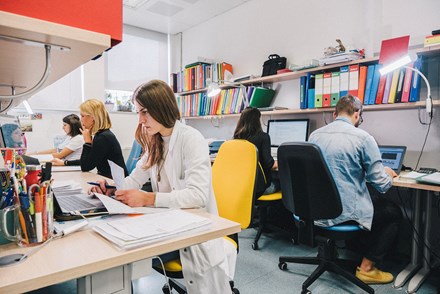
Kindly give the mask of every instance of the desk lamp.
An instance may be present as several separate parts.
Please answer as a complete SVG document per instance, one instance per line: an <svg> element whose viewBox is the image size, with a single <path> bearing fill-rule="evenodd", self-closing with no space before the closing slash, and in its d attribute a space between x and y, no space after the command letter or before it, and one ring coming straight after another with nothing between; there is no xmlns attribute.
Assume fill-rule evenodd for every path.
<svg viewBox="0 0 440 294"><path fill-rule="evenodd" d="M216 82L212 82L208 85L207 90L207 96L211 98L217 96L221 91L219 84ZM224 84L225 86L230 87L239 88L241 89L241 93L243 97L244 106L248 108L249 104L248 98L246 94L246 86L242 84Z"/></svg>
<svg viewBox="0 0 440 294"><path fill-rule="evenodd" d="M406 55L405 56L379 69L379 71L381 75L385 75L399 68L403 67L410 70L414 71L415 73L420 75L425 82L427 87L426 110L426 111L430 116L432 112L432 107L431 90L429 82L425 75L417 69L412 67L406 66L412 61L416 61L417 59L417 55L412 56Z"/></svg>

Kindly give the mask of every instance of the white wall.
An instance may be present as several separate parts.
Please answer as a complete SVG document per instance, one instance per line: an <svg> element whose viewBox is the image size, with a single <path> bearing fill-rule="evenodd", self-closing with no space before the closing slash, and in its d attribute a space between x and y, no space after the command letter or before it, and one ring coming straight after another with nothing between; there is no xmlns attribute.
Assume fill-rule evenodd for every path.
<svg viewBox="0 0 440 294"><path fill-rule="evenodd" d="M440 11L440 0L421 0L416 3L409 0L376 0L372 1L330 0L291 1L287 0L253 0L182 33L182 61L184 65L193 62L200 56L228 62L234 66L234 75L261 74L262 66L268 55L274 53L287 57L288 63L305 64L309 59L322 57L324 48L337 45L335 39L340 38L346 47L366 48L367 56L371 56L380 51L381 40L410 34L410 47L416 47L422 44L425 36L438 27L438 11ZM408 154L405 160L406 165L415 166L419 152L422 147L427 128L419 124L416 110L400 110L398 111L378 111L365 113L362 128L371 133L380 144L396 144L408 146ZM440 128L439 109L435 110L433 122L421 162L421 166L432 166L440 169ZM219 121L195 120L188 120L188 124L195 126L207 137L231 138L237 118L226 118ZM299 80L274 84L279 90L273 105L299 108ZM173 50L172 70L177 72L180 62L180 52ZM311 115L313 129L324 124L322 114ZM173 48L180 51L180 36L175 36L172 40ZM325 120L330 121L332 117L328 113Z"/></svg>
<svg viewBox="0 0 440 294"><path fill-rule="evenodd" d="M62 128L62 117L72 113L79 115L79 106L82 101L91 98L104 100L106 84L111 84L107 79L107 56L111 53L118 53L115 47L100 58L94 61L90 61L36 94L28 100L34 112L43 112L43 120L32 120L33 131L26 133L29 152L53 148L53 139L56 134L64 134ZM125 74L122 79L115 79L109 87L113 86L119 89L132 91L140 84L151 79L161 79L166 81L168 76L168 60L167 35L124 25L124 33L137 37L149 38L144 42L130 43L124 43L124 53L131 49L138 52L143 51L144 57L140 57L136 54L124 55L113 62L113 69L117 70L118 65ZM133 113L125 113L111 112L110 116L112 123L112 129L119 141L123 150L124 156L128 155L134 139L134 134L137 124L137 115ZM8 112L8 114L14 115L26 112L22 105ZM145 42L153 44L151 52L144 48ZM144 72L143 80L139 80L139 72ZM137 58L142 58L142 62L136 63ZM152 57L148 59L145 55Z"/></svg>

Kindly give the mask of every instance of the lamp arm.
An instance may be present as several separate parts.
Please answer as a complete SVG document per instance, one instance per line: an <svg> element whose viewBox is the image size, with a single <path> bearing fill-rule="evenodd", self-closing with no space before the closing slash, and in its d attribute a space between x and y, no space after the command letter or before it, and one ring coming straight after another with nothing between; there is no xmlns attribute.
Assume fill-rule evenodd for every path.
<svg viewBox="0 0 440 294"><path fill-rule="evenodd" d="M30 89L29 90L19 94L15 94L15 87L12 86L12 95L0 95L0 99L10 99L19 98L24 96L33 94L35 92L39 89L40 89L47 79L50 73L51 69L51 45L44 45L45 51L46 62L45 63L45 69L43 74L37 84L36 84Z"/></svg>
<svg viewBox="0 0 440 294"><path fill-rule="evenodd" d="M404 68L409 69L415 72L420 75L425 82L427 86L427 97L430 98L431 98L431 89L430 84L428 80L424 74L422 72L415 68L407 66L404 66Z"/></svg>

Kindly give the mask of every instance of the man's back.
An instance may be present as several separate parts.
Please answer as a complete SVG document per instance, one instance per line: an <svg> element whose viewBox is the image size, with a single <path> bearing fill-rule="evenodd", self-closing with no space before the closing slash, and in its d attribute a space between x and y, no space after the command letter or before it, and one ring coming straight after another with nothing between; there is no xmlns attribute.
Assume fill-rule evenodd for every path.
<svg viewBox="0 0 440 294"><path fill-rule="evenodd" d="M370 229L373 210L371 199L366 186L366 181L369 181L379 192L384 193L391 187L392 183L391 177L384 171L379 150L373 137L363 130L356 128L347 117L339 116L334 122L317 130L310 135L309 141L318 145L321 149L332 173L341 196L343 207L343 212L337 219L322 221L321 224L325 226L337 224L350 220L354 220L358 222L363 226Z"/></svg>

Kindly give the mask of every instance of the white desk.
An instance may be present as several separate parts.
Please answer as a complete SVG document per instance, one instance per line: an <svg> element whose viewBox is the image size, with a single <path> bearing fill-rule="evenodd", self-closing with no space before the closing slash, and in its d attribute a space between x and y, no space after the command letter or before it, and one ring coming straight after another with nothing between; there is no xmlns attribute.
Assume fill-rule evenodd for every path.
<svg viewBox="0 0 440 294"><path fill-rule="evenodd" d="M21 293L89 275L110 269L120 267L141 260L224 236L239 232L241 228L239 224L199 210L190 210L190 211L213 220L212 228L204 231L177 237L128 251L120 251L110 243L92 230L81 231L60 239L52 241L39 251L20 264L7 267L0 268L0 293ZM78 180L86 186L85 182L95 180L102 177L95 174L76 172L58 173L53 175L56 180ZM14 244L0 245L0 256L16 253L26 253L30 248L20 248Z"/></svg>
<svg viewBox="0 0 440 294"><path fill-rule="evenodd" d="M394 282L394 287L398 288L402 287L409 279L407 293L415 293L429 274L430 270L430 253L427 246L430 246L431 219L432 215L432 192L440 192L440 186L424 184L418 184L415 180L396 178L393 182L393 186L415 189L413 225L419 234L419 236L414 230L412 241L411 260L407 267L399 273ZM423 209L421 205L421 198L422 192L426 192L425 206L424 209L425 214L424 227L424 231L421 233L421 219ZM423 254L421 257L417 246L423 246Z"/></svg>

